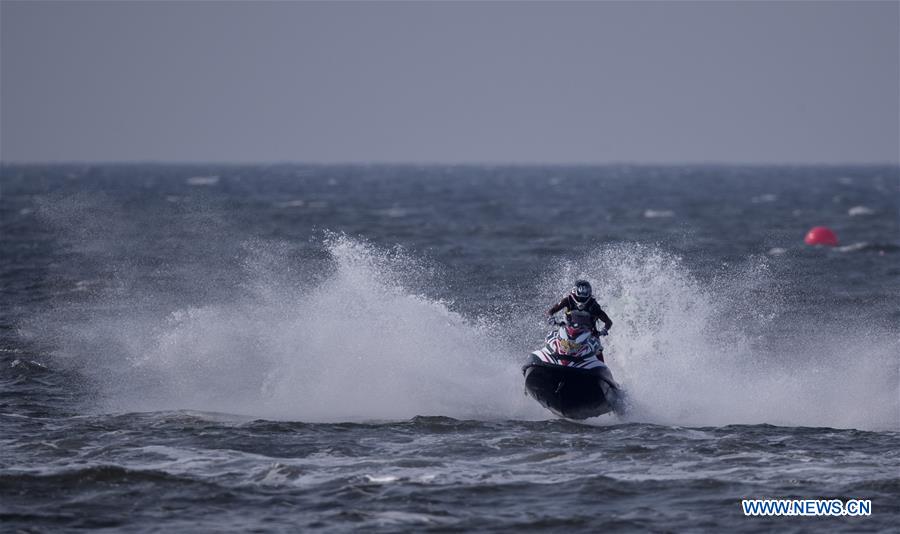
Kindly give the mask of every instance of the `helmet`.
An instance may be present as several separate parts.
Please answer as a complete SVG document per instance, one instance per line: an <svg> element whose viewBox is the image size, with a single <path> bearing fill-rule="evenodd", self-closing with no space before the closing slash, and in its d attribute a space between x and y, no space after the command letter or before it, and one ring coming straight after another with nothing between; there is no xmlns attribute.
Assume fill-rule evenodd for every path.
<svg viewBox="0 0 900 534"><path fill-rule="evenodd" d="M592 289L590 283L584 280L576 280L575 285L571 293L576 303L580 307L585 305L590 299L592 295Z"/></svg>

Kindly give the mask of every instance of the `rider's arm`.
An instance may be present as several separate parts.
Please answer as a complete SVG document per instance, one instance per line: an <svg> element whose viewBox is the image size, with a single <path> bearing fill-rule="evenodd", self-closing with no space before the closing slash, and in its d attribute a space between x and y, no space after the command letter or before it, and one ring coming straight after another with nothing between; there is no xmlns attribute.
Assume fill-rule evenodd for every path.
<svg viewBox="0 0 900 534"><path fill-rule="evenodd" d="M593 312L597 319L601 320L604 324L605 329L607 330L611 329L612 325L613 324L611 320L605 312L599 305L600 304L595 304Z"/></svg>
<svg viewBox="0 0 900 534"><path fill-rule="evenodd" d="M552 315L558 312L564 308L568 308L568 296L566 296L558 303L549 309L547 313L548 315Z"/></svg>

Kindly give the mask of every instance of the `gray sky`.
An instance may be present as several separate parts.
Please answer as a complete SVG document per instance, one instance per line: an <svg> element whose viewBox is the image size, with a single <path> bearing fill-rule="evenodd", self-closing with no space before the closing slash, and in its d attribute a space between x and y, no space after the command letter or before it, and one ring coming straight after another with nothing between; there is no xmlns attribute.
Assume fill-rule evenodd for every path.
<svg viewBox="0 0 900 534"><path fill-rule="evenodd" d="M896 2L442 3L410 3L16 2L4 0L0 6L0 154L4 161L213 161L602 163L607 162L898 162L900 149L900 5Z"/></svg>

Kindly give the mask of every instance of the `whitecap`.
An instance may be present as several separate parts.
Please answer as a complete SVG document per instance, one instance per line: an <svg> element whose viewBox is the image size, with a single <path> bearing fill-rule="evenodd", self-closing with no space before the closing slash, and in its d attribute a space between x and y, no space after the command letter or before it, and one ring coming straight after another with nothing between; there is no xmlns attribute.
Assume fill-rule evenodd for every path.
<svg viewBox="0 0 900 534"><path fill-rule="evenodd" d="M18 368L20 367L26 370L37 370L44 371L48 370L47 366L35 361L31 360L27 360L15 359L10 365L11 368Z"/></svg>
<svg viewBox="0 0 900 534"><path fill-rule="evenodd" d="M395 206L387 209L377 210L375 212L377 215L390 218L401 218L405 217L410 214L411 210L404 208Z"/></svg>
<svg viewBox="0 0 900 534"><path fill-rule="evenodd" d="M89 291L93 285L97 284L97 280L80 280L75 283L75 285L72 291L77 292L82 292Z"/></svg>
<svg viewBox="0 0 900 534"><path fill-rule="evenodd" d="M422 513L417 513L401 511L382 511L374 514L374 518L383 525L393 525L414 523L421 524L438 524L447 520L446 519L437 517Z"/></svg>
<svg viewBox="0 0 900 534"><path fill-rule="evenodd" d="M647 209L644 213L644 218L669 218L675 215L674 211L670 210L659 210Z"/></svg>
<svg viewBox="0 0 900 534"><path fill-rule="evenodd" d="M770 193L761 195L755 196L751 198L751 202L755 204L762 203L769 203L773 202L777 200L777 195Z"/></svg>
<svg viewBox="0 0 900 534"><path fill-rule="evenodd" d="M278 202L274 205L279 208L289 208L304 207L306 204L305 200L301 199L288 200L290 201Z"/></svg>
<svg viewBox="0 0 900 534"><path fill-rule="evenodd" d="M219 182L220 176L193 176L186 180L187 185L198 186L211 186L215 185Z"/></svg>
<svg viewBox="0 0 900 534"><path fill-rule="evenodd" d="M866 206L859 205L853 207L848 210L848 216L865 216L874 214L875 210Z"/></svg>
<svg viewBox="0 0 900 534"><path fill-rule="evenodd" d="M854 252L858 251L863 250L869 247L869 243L865 242L858 242L843 246L837 247L838 252Z"/></svg>
<svg viewBox="0 0 900 534"><path fill-rule="evenodd" d="M366 480L371 483L384 484L394 482L399 480L399 477L395 476L387 475L381 476L365 475Z"/></svg>

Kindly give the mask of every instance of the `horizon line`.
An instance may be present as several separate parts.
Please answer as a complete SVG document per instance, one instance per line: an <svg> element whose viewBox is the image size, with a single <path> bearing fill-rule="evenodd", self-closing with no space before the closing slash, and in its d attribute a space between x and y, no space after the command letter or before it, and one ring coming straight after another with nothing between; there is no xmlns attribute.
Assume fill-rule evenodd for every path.
<svg viewBox="0 0 900 534"><path fill-rule="evenodd" d="M900 158L896 161L855 161L837 162L783 161L761 162L719 161L647 162L627 161L559 162L469 161L446 162L440 161L401 161L379 160L366 161L360 160L336 161L270 160L156 160L145 159L119 160L4 160L0 157L0 166L34 166L111 165L174 165L195 166L208 165L231 166L270 166L283 165L327 167L347 166L450 167L632 167L713 167L721 166L744 167L900 167Z"/></svg>

